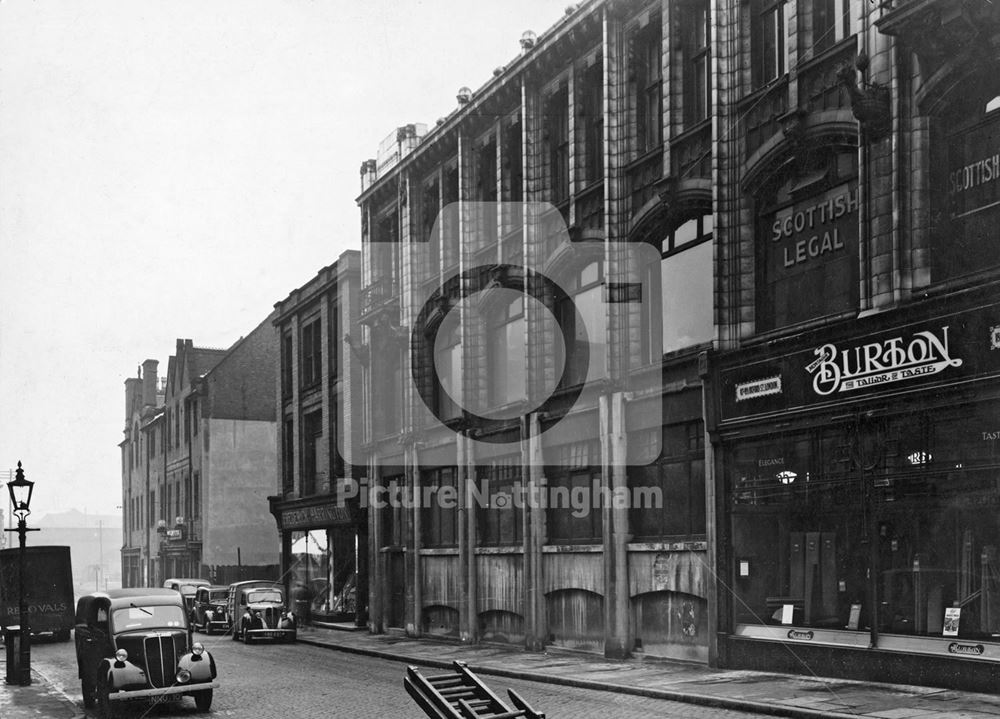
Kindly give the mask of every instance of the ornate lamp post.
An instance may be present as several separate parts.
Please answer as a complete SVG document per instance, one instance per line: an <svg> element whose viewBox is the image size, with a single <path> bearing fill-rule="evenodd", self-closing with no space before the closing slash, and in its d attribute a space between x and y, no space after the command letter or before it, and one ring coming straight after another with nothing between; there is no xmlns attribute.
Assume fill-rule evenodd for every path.
<svg viewBox="0 0 1000 719"><path fill-rule="evenodd" d="M16 673L8 672L8 682L13 675L15 684L26 686L31 684L30 667L30 632L25 579L26 551L25 541L27 531L40 531L36 528L29 529L26 524L26 518L29 514L34 482L25 479L20 460L15 475L15 479L7 483L12 507L12 512L18 519L17 528L5 530L18 532L19 546L19 659Z"/></svg>

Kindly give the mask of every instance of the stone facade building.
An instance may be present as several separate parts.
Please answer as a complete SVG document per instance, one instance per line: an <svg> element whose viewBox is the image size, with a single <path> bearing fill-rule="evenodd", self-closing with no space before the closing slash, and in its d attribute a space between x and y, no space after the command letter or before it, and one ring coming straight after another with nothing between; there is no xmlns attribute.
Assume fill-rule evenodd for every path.
<svg viewBox="0 0 1000 719"><path fill-rule="evenodd" d="M398 130L394 155L362 164L362 321L365 326L365 444L370 482L385 496L455 495L457 503L396 502L369 512L372 629L593 649L615 657L642 652L736 667L762 667L977 688L990 687L1000 656L997 488L1000 405L1000 229L1000 13L992 3L939 0L743 0L630 3L580 2L543 35L524 34L521 53L478 90L460 89L457 108L428 131L411 124ZM658 510L606 505L582 514L549 505L501 506L491 498L595 485L600 489L658 488L666 500ZM563 345L586 350L590 363L578 364ZM651 263L632 253L640 244L656 252ZM552 396L542 406L530 403L542 387ZM657 308L633 301L648 290Z"/></svg>
<svg viewBox="0 0 1000 719"><path fill-rule="evenodd" d="M127 426L123 443L123 501L126 542L122 550L124 586L159 586L167 577L202 577L221 584L252 576L277 577L279 543L268 518L267 497L274 487L276 432L273 397L277 350L269 318L227 350L195 347L191 340L178 340L160 393L155 359L143 362L142 377L126 380Z"/></svg>
<svg viewBox="0 0 1000 719"><path fill-rule="evenodd" d="M342 253L339 259L275 305L274 325L280 349L280 360L275 397L280 429L278 435L278 485L280 493L268 498L282 538L282 575L300 619L316 624L352 622L364 626L367 620L368 584L367 513L358 498L353 462L360 435L360 360L350 349L349 341L359 342L357 324L360 277L360 252L353 250Z"/></svg>

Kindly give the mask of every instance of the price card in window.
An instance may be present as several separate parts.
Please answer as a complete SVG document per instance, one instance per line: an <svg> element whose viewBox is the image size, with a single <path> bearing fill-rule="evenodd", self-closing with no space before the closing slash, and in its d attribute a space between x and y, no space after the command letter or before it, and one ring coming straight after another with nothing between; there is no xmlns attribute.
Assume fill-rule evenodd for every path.
<svg viewBox="0 0 1000 719"><path fill-rule="evenodd" d="M859 603L851 605L848 623L846 627L849 630L856 630L859 628L861 608L863 606Z"/></svg>
<svg viewBox="0 0 1000 719"><path fill-rule="evenodd" d="M782 604L781 620L781 624L786 625L791 625L793 622L794 605L790 604Z"/></svg>
<svg viewBox="0 0 1000 719"><path fill-rule="evenodd" d="M957 636L958 634L960 617L961 613L961 608L957 607L947 607L945 613L943 627L943 636Z"/></svg>

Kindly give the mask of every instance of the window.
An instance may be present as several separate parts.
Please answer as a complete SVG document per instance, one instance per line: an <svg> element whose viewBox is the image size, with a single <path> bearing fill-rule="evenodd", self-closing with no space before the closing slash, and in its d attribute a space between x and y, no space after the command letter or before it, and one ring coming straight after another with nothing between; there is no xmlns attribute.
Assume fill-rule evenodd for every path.
<svg viewBox="0 0 1000 719"><path fill-rule="evenodd" d="M184 438L186 446L190 444L191 436L191 405L187 403L185 404L184 419Z"/></svg>
<svg viewBox="0 0 1000 719"><path fill-rule="evenodd" d="M153 520L157 515L156 506L156 491L151 489L149 493L149 497L148 518L149 524L152 524Z"/></svg>
<svg viewBox="0 0 1000 719"><path fill-rule="evenodd" d="M480 148L477 154L476 193L477 199L484 203L490 203L481 207L476 220L475 232L472 241L473 247L482 248L496 241L497 232L496 201L498 196L497 191L497 146L495 137L491 136L489 140Z"/></svg>
<svg viewBox="0 0 1000 719"><path fill-rule="evenodd" d="M436 383L437 416L442 419L449 419L461 416L462 386L462 348L460 336L460 325L456 314L445 318L445 325L438 331L435 341L434 356Z"/></svg>
<svg viewBox="0 0 1000 719"><path fill-rule="evenodd" d="M438 215L441 208L441 189L439 180L435 178L423 187L420 211L420 234L419 241L427 244L425 257L427 264L425 269L428 275L435 274L439 271L440 255L440 234L435 235L434 231L438 221Z"/></svg>
<svg viewBox="0 0 1000 719"><path fill-rule="evenodd" d="M282 461L282 486L284 494L292 491L294 486L295 446L294 435L294 421L291 419L286 419L283 426Z"/></svg>
<svg viewBox="0 0 1000 719"><path fill-rule="evenodd" d="M786 69L786 52L784 33L784 4L782 0L752 0L751 5L752 21L752 56L753 66L752 71L754 87L761 87L782 76Z"/></svg>
<svg viewBox="0 0 1000 719"><path fill-rule="evenodd" d="M330 347L329 351L328 366L327 370L332 381L336 381L338 374L338 365L341 345L339 333L339 304L334 300L330 305L328 311L328 335ZM320 368L322 368L322 360L320 360Z"/></svg>
<svg viewBox="0 0 1000 719"><path fill-rule="evenodd" d="M822 52L846 37L850 34L849 0L812 0L812 41L814 54Z"/></svg>
<svg viewBox="0 0 1000 719"><path fill-rule="evenodd" d="M423 546L428 547L451 547L457 545L457 500L456 468L442 468L422 473L422 493L420 505L423 516Z"/></svg>
<svg viewBox="0 0 1000 719"><path fill-rule="evenodd" d="M319 319L308 322L302 329L301 352L301 384L303 388L311 387L321 381L322 347L322 334Z"/></svg>
<svg viewBox="0 0 1000 719"><path fill-rule="evenodd" d="M645 539L702 536L706 533L705 512L704 430L701 420L664 427L633 432L629 439L629 451L634 460L652 455L657 457L652 463L642 466L638 460L628 468L629 484L635 501L630 509L630 529L634 536ZM691 396L679 400L697 410L701 397L693 393L687 393Z"/></svg>
<svg viewBox="0 0 1000 719"><path fill-rule="evenodd" d="M293 389L293 364L294 360L293 349L293 338L290 331L285 331L282 336L281 365L281 381L282 397L286 399L291 397Z"/></svg>
<svg viewBox="0 0 1000 719"><path fill-rule="evenodd" d="M521 201L523 194L522 138L522 126L519 119L508 127L504 134L503 163L503 200L516 202Z"/></svg>
<svg viewBox="0 0 1000 719"><path fill-rule="evenodd" d="M200 486L200 473L196 470L193 474L191 489L192 493L191 508L191 516L196 518L200 516L201 487Z"/></svg>
<svg viewBox="0 0 1000 719"><path fill-rule="evenodd" d="M563 350L556 366L564 366L564 380L561 386L567 387L603 378L606 373L606 317L603 299L603 268L601 262L592 262L569 278L565 283L560 283L567 293L556 299L556 316L571 345L564 346L557 344Z"/></svg>
<svg viewBox="0 0 1000 719"><path fill-rule="evenodd" d="M444 215L445 222L441 228L442 234L442 250L444 267L451 267L458 263L460 251L460 235L457 223L457 212L451 212ZM442 203L443 207L459 201L459 173L456 165L445 170L444 177L443 199Z"/></svg>
<svg viewBox="0 0 1000 719"><path fill-rule="evenodd" d="M547 544L571 543L593 544L601 542L603 529L601 497L600 493L601 479L599 445L595 442L590 441L576 443L555 448L560 460L559 466L548 468Z"/></svg>
<svg viewBox="0 0 1000 719"><path fill-rule="evenodd" d="M381 379L372 387L373 399L373 428L377 436L385 436L398 432L401 426L402 362L399 349L389 340L385 345L384 351L377 353L373 361L379 364L378 373L371 375Z"/></svg>
<svg viewBox="0 0 1000 719"><path fill-rule="evenodd" d="M661 29L658 22L652 21L648 26L637 32L633 40L632 55L631 59L635 85L636 133L638 155L642 155L660 146L662 139L662 52Z"/></svg>
<svg viewBox="0 0 1000 719"><path fill-rule="evenodd" d="M546 103L545 122L545 134L548 150L549 185L551 202L559 203L569 198L569 113L567 88L563 87L552 94Z"/></svg>
<svg viewBox="0 0 1000 719"><path fill-rule="evenodd" d="M315 494L317 490L317 483L320 473L318 463L317 449L322 435L322 414L320 410L303 415L302 432L302 441L303 445L302 458L301 497Z"/></svg>
<svg viewBox="0 0 1000 719"><path fill-rule="evenodd" d="M681 42L685 59L682 69L684 101L684 119L686 127L690 128L708 118L711 103L710 99L709 34L709 14L708 3L703 0L685 6L682 16L682 33Z"/></svg>
<svg viewBox="0 0 1000 719"><path fill-rule="evenodd" d="M583 170L585 185L600 181L603 177L603 76L601 59L599 55L594 62L584 70L582 77L581 106L584 163Z"/></svg>
<svg viewBox="0 0 1000 719"><path fill-rule="evenodd" d="M664 238L661 248L663 256L660 269L660 281L662 292L662 314L661 318L662 352L668 352L688 347L711 340L714 334L713 305L714 300L712 262L713 254L713 215L709 213L684 221Z"/></svg>
<svg viewBox="0 0 1000 719"><path fill-rule="evenodd" d="M199 424L198 401L196 397L192 402L192 432L194 436L197 436L199 431Z"/></svg>
<svg viewBox="0 0 1000 719"><path fill-rule="evenodd" d="M512 300L503 302L502 307L494 315L488 330L489 336L488 365L489 401L492 406L502 406L524 399L526 395L526 368L525 327L522 298L519 293L503 292L504 299L509 294L516 295Z"/></svg>
<svg viewBox="0 0 1000 719"><path fill-rule="evenodd" d="M175 448L180 446L180 420L181 408L180 404L176 404L173 409L174 425L173 429L174 441L174 446Z"/></svg>
<svg viewBox="0 0 1000 719"><path fill-rule="evenodd" d="M498 458L480 470L479 488L483 497L478 505L478 518L477 525L480 545L487 546L521 544L523 532L522 503L519 493L521 489L521 455L511 455L506 457Z"/></svg>

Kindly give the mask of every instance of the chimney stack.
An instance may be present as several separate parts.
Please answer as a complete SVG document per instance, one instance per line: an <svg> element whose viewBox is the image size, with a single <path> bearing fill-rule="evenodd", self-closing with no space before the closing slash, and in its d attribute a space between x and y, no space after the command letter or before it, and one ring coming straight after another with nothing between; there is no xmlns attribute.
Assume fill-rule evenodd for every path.
<svg viewBox="0 0 1000 719"><path fill-rule="evenodd" d="M143 406L155 406L156 404L158 383L157 376L158 361L153 359L147 359L142 364L142 402Z"/></svg>

